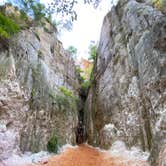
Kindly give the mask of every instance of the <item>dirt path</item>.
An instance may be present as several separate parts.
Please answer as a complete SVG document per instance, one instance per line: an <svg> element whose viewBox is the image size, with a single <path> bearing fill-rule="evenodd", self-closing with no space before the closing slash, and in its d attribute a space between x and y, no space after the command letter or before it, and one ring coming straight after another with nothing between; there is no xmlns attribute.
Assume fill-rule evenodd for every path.
<svg viewBox="0 0 166 166"><path fill-rule="evenodd" d="M39 164L36 166L133 166L137 163L137 166L147 166L146 163L138 161L135 164L135 162L131 161L118 157L112 157L107 153L101 152L95 149L85 145L82 145L77 148L69 148L63 153L54 157L49 159L48 162L47 162L43 164Z"/></svg>

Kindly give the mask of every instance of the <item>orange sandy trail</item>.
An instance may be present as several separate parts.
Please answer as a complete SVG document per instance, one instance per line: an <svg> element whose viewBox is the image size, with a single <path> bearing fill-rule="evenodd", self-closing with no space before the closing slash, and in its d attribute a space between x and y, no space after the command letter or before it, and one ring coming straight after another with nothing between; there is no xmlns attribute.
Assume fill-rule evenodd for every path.
<svg viewBox="0 0 166 166"><path fill-rule="evenodd" d="M53 157L48 160L48 163L44 164L38 164L33 166L132 166L133 164L133 162L116 157L112 157L106 153L102 152L99 151L95 149L85 145L81 145L77 148L69 148L59 155L57 155ZM149 166L144 163L140 162L139 161L138 166Z"/></svg>

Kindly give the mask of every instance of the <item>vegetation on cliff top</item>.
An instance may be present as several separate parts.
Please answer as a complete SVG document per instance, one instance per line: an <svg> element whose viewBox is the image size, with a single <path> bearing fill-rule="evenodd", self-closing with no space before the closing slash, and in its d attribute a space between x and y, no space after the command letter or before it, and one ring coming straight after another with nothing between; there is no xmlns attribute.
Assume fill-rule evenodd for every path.
<svg viewBox="0 0 166 166"><path fill-rule="evenodd" d="M166 1L164 0L151 0L155 7L156 7L163 12L166 13Z"/></svg>
<svg viewBox="0 0 166 166"><path fill-rule="evenodd" d="M19 32L20 28L18 24L17 26L16 22L15 24L13 20L6 16L1 13L0 14L0 37L3 38L7 39L11 37L13 35Z"/></svg>

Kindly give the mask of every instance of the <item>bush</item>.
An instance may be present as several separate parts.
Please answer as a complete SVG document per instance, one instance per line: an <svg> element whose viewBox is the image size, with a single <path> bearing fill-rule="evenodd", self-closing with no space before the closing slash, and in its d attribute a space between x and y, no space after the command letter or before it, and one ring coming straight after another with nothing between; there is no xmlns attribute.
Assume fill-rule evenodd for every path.
<svg viewBox="0 0 166 166"><path fill-rule="evenodd" d="M3 38L7 39L11 37L13 35L19 32L20 31L20 27L15 23L14 22L14 21L9 18L10 17L4 16L4 15L0 13L0 36Z"/></svg>
<svg viewBox="0 0 166 166"><path fill-rule="evenodd" d="M46 16L45 6L43 4L39 3L34 3L30 4L31 8L33 11L34 18L36 21L40 21L42 18Z"/></svg>
<svg viewBox="0 0 166 166"><path fill-rule="evenodd" d="M47 144L47 150L50 152L57 153L58 149L58 139L55 133L54 133L50 139L49 140Z"/></svg>
<svg viewBox="0 0 166 166"><path fill-rule="evenodd" d="M90 81L86 81L81 84L81 88L85 90L87 90L91 85L91 81L89 80Z"/></svg>
<svg viewBox="0 0 166 166"><path fill-rule="evenodd" d="M74 97L72 92L64 87L63 86L59 88L62 93L67 97Z"/></svg>
<svg viewBox="0 0 166 166"><path fill-rule="evenodd" d="M164 0L151 0L155 7L156 7L163 12L166 13L166 1Z"/></svg>
<svg viewBox="0 0 166 166"><path fill-rule="evenodd" d="M92 60L94 61L96 59L97 53L97 46L95 45L91 46L90 47L89 58L87 59Z"/></svg>
<svg viewBox="0 0 166 166"><path fill-rule="evenodd" d="M22 20L27 21L28 19L28 17L26 13L22 10L20 10L20 19L24 19Z"/></svg>
<svg viewBox="0 0 166 166"><path fill-rule="evenodd" d="M57 103L59 108L63 108L61 107L64 106L66 108L70 108L70 100L67 96L61 95L56 95L56 103ZM67 109L65 109L65 110L66 110Z"/></svg>
<svg viewBox="0 0 166 166"><path fill-rule="evenodd" d="M72 92L64 87L60 87L59 90L60 88L60 92L56 94L57 93L55 93L51 90L49 90L49 95L52 99L52 102L57 104L59 110L62 111L72 110L76 110L76 105L78 101L79 103L79 99L75 96L74 96Z"/></svg>
<svg viewBox="0 0 166 166"><path fill-rule="evenodd" d="M67 49L67 51L70 55L72 57L75 59L76 59L77 50L78 49L73 46L69 46Z"/></svg>

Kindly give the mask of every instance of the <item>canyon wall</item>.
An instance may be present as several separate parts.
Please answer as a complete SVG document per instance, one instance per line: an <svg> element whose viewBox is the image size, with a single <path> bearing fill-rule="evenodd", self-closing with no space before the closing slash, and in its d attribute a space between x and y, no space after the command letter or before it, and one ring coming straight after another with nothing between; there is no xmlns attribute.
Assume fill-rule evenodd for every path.
<svg viewBox="0 0 166 166"><path fill-rule="evenodd" d="M78 120L77 104L78 102L78 93L79 85L77 80L74 62L73 60L63 48L61 43L56 36L56 29L51 25L46 20L44 26L33 26L20 31L21 32L4 43L1 41L0 46L0 160L7 158L12 154L28 151L37 152L41 150L47 150L48 141L55 137L58 141L58 146L68 143L75 144L75 138L74 127L76 127Z"/></svg>
<svg viewBox="0 0 166 166"><path fill-rule="evenodd" d="M86 128L88 133L88 142L93 145L99 146L103 148L109 148L112 143L117 140L122 140L130 147L135 146L139 146L145 151L150 151L150 158L152 165L156 166L157 158L162 147L166 142L166 18L164 14L148 2L132 0L120 0L115 8L114 6L106 16L103 23L100 40L97 52L97 56L94 69L92 76L92 86L90 90L86 104L85 113Z"/></svg>

